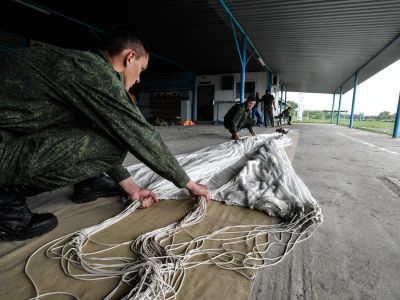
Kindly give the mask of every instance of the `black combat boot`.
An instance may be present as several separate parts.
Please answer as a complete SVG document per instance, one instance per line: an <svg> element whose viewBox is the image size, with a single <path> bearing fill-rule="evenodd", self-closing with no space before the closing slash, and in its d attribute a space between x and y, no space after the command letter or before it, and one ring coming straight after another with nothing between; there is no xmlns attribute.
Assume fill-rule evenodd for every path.
<svg viewBox="0 0 400 300"><path fill-rule="evenodd" d="M24 240L39 236L51 231L57 226L58 222L57 217L49 213L37 214L30 211L27 205L25 196L20 193L2 186L0 189L0 239L12 241L15 240Z"/></svg>
<svg viewBox="0 0 400 300"><path fill-rule="evenodd" d="M100 174L100 175L84 180L74 185L74 192L73 196L72 201L76 203L84 203L94 201L98 198L103 197L108 197L122 195L123 193L121 189L117 183L110 177L104 174Z"/></svg>

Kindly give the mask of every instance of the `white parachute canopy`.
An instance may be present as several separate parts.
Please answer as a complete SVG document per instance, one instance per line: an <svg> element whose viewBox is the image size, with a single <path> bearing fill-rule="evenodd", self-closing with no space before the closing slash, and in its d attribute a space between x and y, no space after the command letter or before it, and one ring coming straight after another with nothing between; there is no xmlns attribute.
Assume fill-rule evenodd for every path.
<svg viewBox="0 0 400 300"><path fill-rule="evenodd" d="M295 173L283 148L291 143L289 137L277 134L244 138L238 141L233 141L207 147L192 153L180 155L176 158L192 180L207 185L213 193L213 200L264 211L269 215L290 219L296 214L302 215L311 211L319 211L319 207L302 180ZM170 182L152 172L149 168L142 164L138 164L128 168L135 181L140 185L153 190L160 198L171 199L179 199L188 195L186 191L176 187Z"/></svg>

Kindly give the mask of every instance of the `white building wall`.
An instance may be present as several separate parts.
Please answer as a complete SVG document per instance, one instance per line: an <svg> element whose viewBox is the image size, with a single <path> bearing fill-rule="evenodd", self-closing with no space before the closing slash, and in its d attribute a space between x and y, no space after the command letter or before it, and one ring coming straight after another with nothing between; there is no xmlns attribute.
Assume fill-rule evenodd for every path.
<svg viewBox="0 0 400 300"><path fill-rule="evenodd" d="M196 76L194 107L193 106L194 112L195 120L197 120L197 87L203 85L214 85L214 122L219 121L223 122L223 118L227 111L236 103L240 101L240 94L236 95L235 87L237 83L240 84L240 73L225 73L227 74L206 75ZM250 72L246 74L246 82L252 81L255 82L255 92L259 93L260 98L264 95L267 88L267 72ZM233 90L222 90L222 76L233 75L234 77L234 81ZM262 114L262 105L259 105L259 110ZM203 82L205 84L200 84Z"/></svg>

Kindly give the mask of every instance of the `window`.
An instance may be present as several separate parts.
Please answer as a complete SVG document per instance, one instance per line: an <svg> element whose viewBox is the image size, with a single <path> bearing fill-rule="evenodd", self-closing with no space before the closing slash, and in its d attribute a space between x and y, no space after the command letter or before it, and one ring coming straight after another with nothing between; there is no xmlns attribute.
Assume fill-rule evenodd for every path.
<svg viewBox="0 0 400 300"><path fill-rule="evenodd" d="M250 82L245 82L245 87L244 98L247 99L249 95L254 95L255 93L255 83L253 80L252 82L248 81ZM236 91L235 97L236 99L240 99L241 82L235 82L236 87L235 91Z"/></svg>

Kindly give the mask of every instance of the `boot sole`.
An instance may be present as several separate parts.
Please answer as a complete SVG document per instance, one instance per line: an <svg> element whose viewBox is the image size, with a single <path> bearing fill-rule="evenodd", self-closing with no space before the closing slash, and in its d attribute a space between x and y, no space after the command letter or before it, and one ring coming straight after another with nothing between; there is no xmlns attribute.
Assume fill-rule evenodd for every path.
<svg viewBox="0 0 400 300"><path fill-rule="evenodd" d="M37 230L29 232L29 231L23 234L23 235L17 236L10 234L5 233L7 232L1 232L0 236L0 240L9 241L20 241L34 238L40 236L41 236L51 231L57 227L58 223L58 219L54 216L51 221L48 222L47 226L41 228L37 228Z"/></svg>

